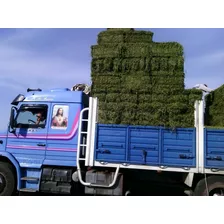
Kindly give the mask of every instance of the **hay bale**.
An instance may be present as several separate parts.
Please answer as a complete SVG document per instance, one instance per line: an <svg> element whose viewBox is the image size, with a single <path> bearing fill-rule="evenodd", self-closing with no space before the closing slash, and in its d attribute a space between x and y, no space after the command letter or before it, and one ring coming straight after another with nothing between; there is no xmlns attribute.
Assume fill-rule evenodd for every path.
<svg viewBox="0 0 224 224"><path fill-rule="evenodd" d="M107 33L109 31L110 32L114 32L112 33L117 32L123 32L121 33L126 32L131 32L136 31L132 28L107 28ZM104 30L103 32L105 32Z"/></svg>
<svg viewBox="0 0 224 224"><path fill-rule="evenodd" d="M153 85L169 85L171 89L173 85L182 85L180 86L184 85L184 77L180 77L164 76L151 76L151 81Z"/></svg>
<svg viewBox="0 0 224 224"><path fill-rule="evenodd" d="M115 102L120 103L121 101L121 94L119 93L108 93L107 95L106 93L105 101L108 102L113 102L111 103Z"/></svg>
<svg viewBox="0 0 224 224"><path fill-rule="evenodd" d="M151 56L156 57L156 56L161 57L170 57L183 56L184 50L182 45L176 42L172 42L158 43L154 42L152 45L151 52Z"/></svg>
<svg viewBox="0 0 224 224"><path fill-rule="evenodd" d="M224 114L223 110L224 106L224 85L220 86L220 87L213 91L205 97L206 107L205 124L208 126L220 127L224 127Z"/></svg>
<svg viewBox="0 0 224 224"><path fill-rule="evenodd" d="M97 75L99 74L92 75L92 79L91 77L92 82L97 84L98 85L117 85L121 84L121 78L118 73L117 76L107 75L106 74L108 73L104 73L101 75Z"/></svg>
<svg viewBox="0 0 224 224"><path fill-rule="evenodd" d="M184 85L175 85L169 86L171 85L167 85L163 84L165 85L153 86L156 87L152 89L151 93L154 94L158 94L171 95L169 96L174 95L178 95L183 93L184 89Z"/></svg>
<svg viewBox="0 0 224 224"><path fill-rule="evenodd" d="M137 105L138 99L138 94L129 94L131 93L127 94L123 93L124 94L120 94L121 100L123 102L127 102L136 103Z"/></svg>
<svg viewBox="0 0 224 224"><path fill-rule="evenodd" d="M136 44L123 44L122 55L123 58L138 58L151 57L151 52L152 44L138 43Z"/></svg>
<svg viewBox="0 0 224 224"><path fill-rule="evenodd" d="M142 93L143 94L138 94L138 100L139 104L142 103L151 103L152 101L152 94L148 94Z"/></svg>
<svg viewBox="0 0 224 224"><path fill-rule="evenodd" d="M102 32L98 35L98 43L99 45L103 45L113 43L150 43L152 42L153 34L152 32L140 31L134 31L129 29L123 30L125 29L121 29L119 30L113 30L112 32L109 30Z"/></svg>
<svg viewBox="0 0 224 224"><path fill-rule="evenodd" d="M152 87L150 77L148 76L143 76L131 75L127 75L122 77L122 85L123 85L125 90L129 92L134 92L138 93L143 92L147 92L151 91Z"/></svg>
<svg viewBox="0 0 224 224"><path fill-rule="evenodd" d="M185 103L181 103L177 102L175 103L171 103L167 105L167 109L168 113L172 116L174 116L178 114L185 114L187 113L189 108L187 104Z"/></svg>
<svg viewBox="0 0 224 224"><path fill-rule="evenodd" d="M163 76L178 77L185 77L185 73L182 71L153 71L150 73L152 76L165 77Z"/></svg>
<svg viewBox="0 0 224 224"><path fill-rule="evenodd" d="M121 93L121 86L119 85L108 85L110 86L99 84L93 83L92 86L92 93L94 97L94 94L105 93L105 94L110 93Z"/></svg>
<svg viewBox="0 0 224 224"><path fill-rule="evenodd" d="M112 44L108 45L96 45L91 47L91 55L93 59L97 59L114 58L122 58L122 55L123 49L122 45Z"/></svg>
<svg viewBox="0 0 224 224"><path fill-rule="evenodd" d="M184 69L184 60L182 56L177 56L175 57L152 57L151 64L151 70L154 71L161 71L159 72L166 71L176 71L174 72L182 71L183 73Z"/></svg>

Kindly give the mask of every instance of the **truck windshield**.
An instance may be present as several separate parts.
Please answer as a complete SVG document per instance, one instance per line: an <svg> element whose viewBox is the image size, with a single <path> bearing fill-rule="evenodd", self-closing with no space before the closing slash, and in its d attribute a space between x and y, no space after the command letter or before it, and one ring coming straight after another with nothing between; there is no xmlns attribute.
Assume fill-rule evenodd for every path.
<svg viewBox="0 0 224 224"><path fill-rule="evenodd" d="M45 105L41 105L43 106L21 106L21 107L18 112L16 119L16 127L19 128L45 128L46 124L47 112L47 106Z"/></svg>

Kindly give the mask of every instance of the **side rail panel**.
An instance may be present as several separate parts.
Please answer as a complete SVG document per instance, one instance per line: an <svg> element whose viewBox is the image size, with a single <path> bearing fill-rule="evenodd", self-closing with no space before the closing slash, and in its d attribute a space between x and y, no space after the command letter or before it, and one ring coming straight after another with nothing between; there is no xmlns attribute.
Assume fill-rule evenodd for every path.
<svg viewBox="0 0 224 224"><path fill-rule="evenodd" d="M224 171L224 129L219 129L205 128L204 137L205 153L204 158L205 164L205 169L208 169L213 172L215 172ZM209 172L208 170L206 171Z"/></svg>
<svg viewBox="0 0 224 224"><path fill-rule="evenodd" d="M97 124L97 133L95 143L95 161L103 163L126 163L132 165L158 166L177 167L181 168L185 167L194 168L196 167L196 128L181 128L174 131L167 129L158 127L144 126L109 125L101 124Z"/></svg>

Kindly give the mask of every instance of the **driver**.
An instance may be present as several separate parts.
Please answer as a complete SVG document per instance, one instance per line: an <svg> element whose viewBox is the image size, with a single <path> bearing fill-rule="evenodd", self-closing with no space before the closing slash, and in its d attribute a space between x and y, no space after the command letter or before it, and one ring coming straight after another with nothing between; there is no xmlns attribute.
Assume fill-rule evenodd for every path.
<svg viewBox="0 0 224 224"><path fill-rule="evenodd" d="M41 124L45 124L45 119L46 119L43 112L38 112L36 115L37 119L36 123L37 125Z"/></svg>

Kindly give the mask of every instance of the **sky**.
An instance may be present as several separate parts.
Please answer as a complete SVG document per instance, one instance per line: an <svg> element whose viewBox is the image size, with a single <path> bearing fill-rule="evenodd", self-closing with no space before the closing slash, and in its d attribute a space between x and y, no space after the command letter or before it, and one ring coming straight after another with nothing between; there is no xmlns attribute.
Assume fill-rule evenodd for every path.
<svg viewBox="0 0 224 224"><path fill-rule="evenodd" d="M36 88L47 89L65 87L69 88L78 83L91 83L90 73L91 53L91 45L97 44L97 36L99 32L106 30L105 28L101 29L82 29L78 28L68 29L63 28L61 29L0 29L0 87L1 103L0 130L4 130L7 126L10 110L12 100L20 93L25 94L27 88ZM147 30L154 33L153 40L157 42L176 41L183 45L185 58L185 84L186 88L190 88L197 84L203 83L214 89L217 88L224 83L224 29L171 29L139 28L135 30Z"/></svg>

